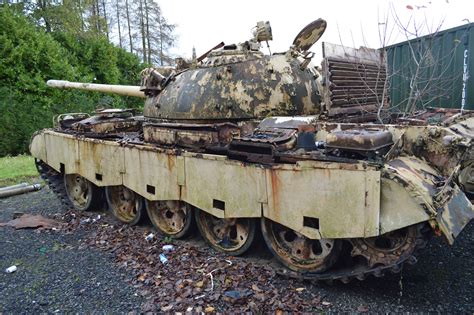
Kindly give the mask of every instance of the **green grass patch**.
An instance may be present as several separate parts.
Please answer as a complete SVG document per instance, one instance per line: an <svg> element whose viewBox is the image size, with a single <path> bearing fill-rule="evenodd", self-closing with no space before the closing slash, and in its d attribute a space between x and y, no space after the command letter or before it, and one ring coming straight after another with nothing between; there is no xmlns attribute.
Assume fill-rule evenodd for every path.
<svg viewBox="0 0 474 315"><path fill-rule="evenodd" d="M23 182L28 182L37 181L37 178L39 175L35 167L34 158L28 155L18 155L20 156L11 157L9 156L0 158L0 187L8 186L16 184Z"/></svg>

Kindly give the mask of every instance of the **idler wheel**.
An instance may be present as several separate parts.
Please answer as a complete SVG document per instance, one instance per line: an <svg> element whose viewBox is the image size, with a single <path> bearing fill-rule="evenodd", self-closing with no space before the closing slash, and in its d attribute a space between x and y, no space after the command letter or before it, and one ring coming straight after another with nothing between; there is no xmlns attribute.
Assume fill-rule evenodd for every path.
<svg viewBox="0 0 474 315"><path fill-rule="evenodd" d="M141 219L143 215L144 211L143 198L139 195L124 186L109 186L105 188L107 202L113 214L116 218L122 222L130 225L134 225L138 223Z"/></svg>
<svg viewBox="0 0 474 315"><path fill-rule="evenodd" d="M397 263L398 261L411 255L414 251L417 244L417 239L419 235L420 225L414 225L387 233L376 237L351 239L353 247L351 254L353 256L362 256L367 260L367 264L371 267L382 265L389 265Z"/></svg>
<svg viewBox="0 0 474 315"><path fill-rule="evenodd" d="M75 209L81 211L88 211L97 210L102 206L103 202L102 198L103 194L101 189L83 177L77 174L65 174L64 177L64 183L67 195L70 201Z"/></svg>
<svg viewBox="0 0 474 315"><path fill-rule="evenodd" d="M191 206L181 201L152 201L146 200L146 207L149 218L157 230L166 235L176 239L184 238L190 233L193 219Z"/></svg>
<svg viewBox="0 0 474 315"><path fill-rule="evenodd" d="M216 250L235 256L241 255L247 251L252 244L255 237L256 224L254 219L246 218L234 218L228 219L222 218L218 218L202 210L196 209L195 215L197 226L202 236L209 245Z"/></svg>
<svg viewBox="0 0 474 315"><path fill-rule="evenodd" d="M338 240L328 239L310 239L295 231L282 225L265 218L262 218L261 224L263 237L268 247L273 254L283 265L292 270L298 272L324 272L335 264L338 258L342 248L342 242Z"/></svg>

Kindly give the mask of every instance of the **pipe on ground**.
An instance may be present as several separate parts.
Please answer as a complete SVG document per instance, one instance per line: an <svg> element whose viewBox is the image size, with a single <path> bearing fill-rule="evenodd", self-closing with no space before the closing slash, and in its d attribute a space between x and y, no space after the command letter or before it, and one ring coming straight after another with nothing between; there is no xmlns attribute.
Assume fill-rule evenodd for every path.
<svg viewBox="0 0 474 315"><path fill-rule="evenodd" d="M29 184L25 182L22 183L10 186L5 187L1 187L0 190L0 192L9 190L17 188L24 187L28 186Z"/></svg>
<svg viewBox="0 0 474 315"><path fill-rule="evenodd" d="M34 185L30 185L22 187L17 187L12 189L1 191L0 192L0 199L5 198L12 196L26 193L39 190L43 186L40 184L32 184Z"/></svg>

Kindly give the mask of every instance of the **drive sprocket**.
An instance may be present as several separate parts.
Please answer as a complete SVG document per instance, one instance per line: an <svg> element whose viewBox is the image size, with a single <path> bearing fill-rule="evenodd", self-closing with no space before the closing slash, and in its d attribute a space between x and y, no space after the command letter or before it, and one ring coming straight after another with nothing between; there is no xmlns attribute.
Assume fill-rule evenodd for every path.
<svg viewBox="0 0 474 315"><path fill-rule="evenodd" d="M376 237L350 239L353 248L350 255L354 257L360 256L365 258L369 267L371 268L377 266L386 266L394 264L410 256L414 253L416 248L421 246L425 242L421 235L421 231L422 225L413 225L408 227L386 233Z"/></svg>

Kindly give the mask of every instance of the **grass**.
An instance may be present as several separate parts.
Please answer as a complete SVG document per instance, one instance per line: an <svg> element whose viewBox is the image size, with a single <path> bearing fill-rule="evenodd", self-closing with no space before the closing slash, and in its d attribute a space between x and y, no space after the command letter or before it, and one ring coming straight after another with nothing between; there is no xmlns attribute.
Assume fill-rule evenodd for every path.
<svg viewBox="0 0 474 315"><path fill-rule="evenodd" d="M23 182L32 182L33 180L37 181L38 173L35 166L34 158L28 155L18 155L20 156L11 157L9 156L0 158L0 187L8 186L17 184Z"/></svg>

